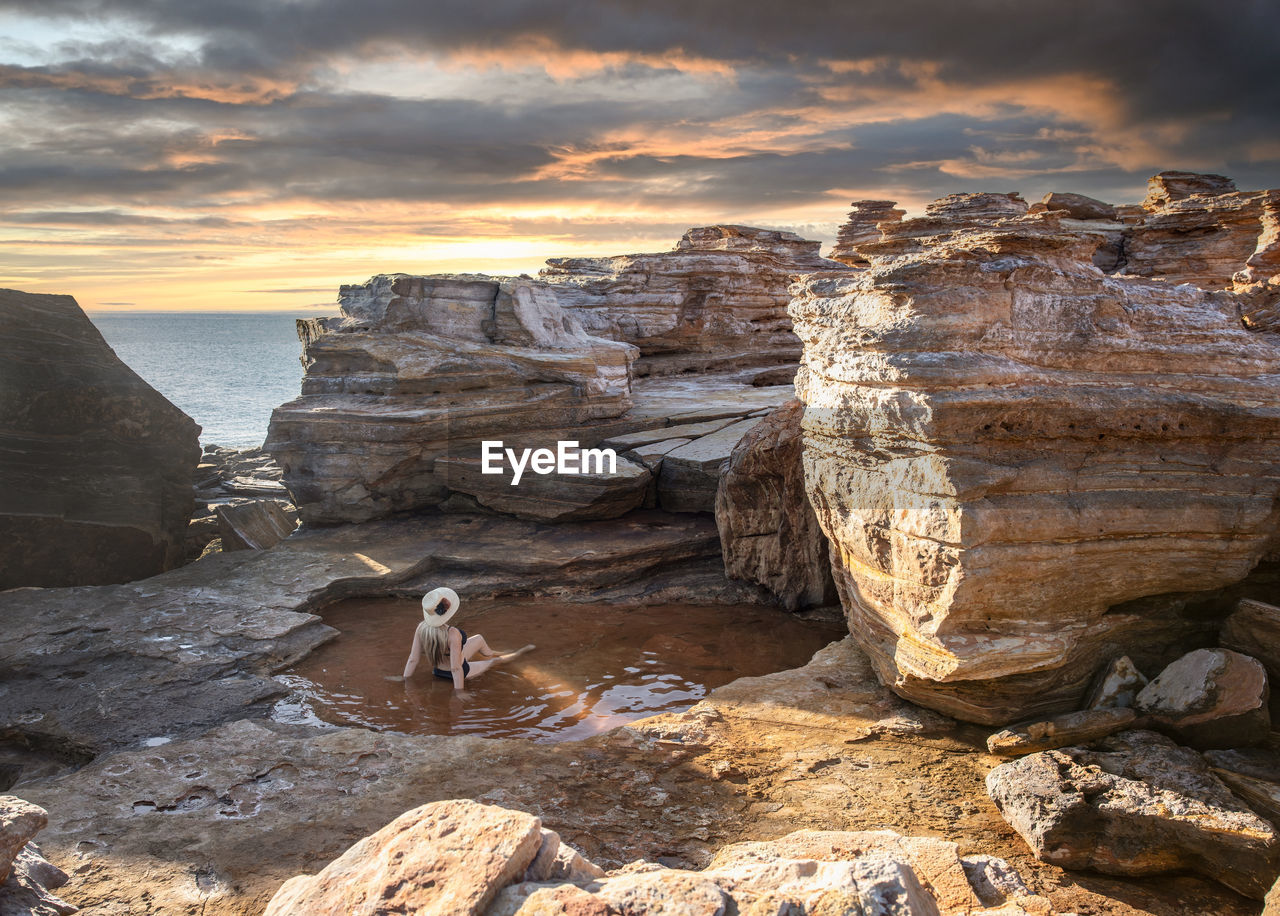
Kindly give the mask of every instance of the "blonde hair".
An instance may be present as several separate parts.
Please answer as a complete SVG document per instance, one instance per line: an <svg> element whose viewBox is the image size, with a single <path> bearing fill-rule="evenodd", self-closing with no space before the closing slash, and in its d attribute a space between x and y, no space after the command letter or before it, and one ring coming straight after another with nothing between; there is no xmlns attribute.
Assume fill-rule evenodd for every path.
<svg viewBox="0 0 1280 916"><path fill-rule="evenodd" d="M419 642L423 655L433 668L443 668L442 662L446 661L448 648L448 626L430 626L424 621L418 625L415 637Z"/></svg>

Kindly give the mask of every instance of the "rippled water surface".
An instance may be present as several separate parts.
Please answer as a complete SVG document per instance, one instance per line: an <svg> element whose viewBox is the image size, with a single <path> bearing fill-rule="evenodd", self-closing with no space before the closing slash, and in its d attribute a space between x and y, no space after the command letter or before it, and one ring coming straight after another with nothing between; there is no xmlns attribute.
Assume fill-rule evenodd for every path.
<svg viewBox="0 0 1280 916"><path fill-rule="evenodd" d="M688 708L714 688L742 676L754 676L804 665L815 651L848 632L840 625L804 622L780 611L750 607L670 605L647 607L563 604L533 600L465 604L452 622L471 634L483 634L491 647L503 652L533 642L537 650L468 680L464 695L456 695L451 683L431 676L423 665L407 683L387 682L386 675L401 675L421 613L417 600L359 599L334 604L323 611L324 620L343 634L282 675L293 692L275 708L276 719L295 722L320 720L413 734L472 734L557 741L582 738L648 715Z"/></svg>

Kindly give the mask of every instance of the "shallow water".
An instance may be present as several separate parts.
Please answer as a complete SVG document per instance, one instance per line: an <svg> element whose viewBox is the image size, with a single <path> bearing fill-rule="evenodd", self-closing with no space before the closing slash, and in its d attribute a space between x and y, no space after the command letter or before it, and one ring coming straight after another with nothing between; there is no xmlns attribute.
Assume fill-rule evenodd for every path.
<svg viewBox="0 0 1280 916"><path fill-rule="evenodd" d="M457 696L450 682L432 677L424 664L406 683L385 680L402 672L421 613L418 601L397 599L356 599L333 604L322 612L326 622L343 633L280 676L293 692L275 706L274 716L283 722L326 722L414 734L468 734L559 741L583 738L646 716L689 708L714 688L744 676L755 676L804 665L816 651L847 632L841 624L803 622L781 611L751 607L672 605L643 607L567 604L538 600L466 603L452 621L470 635L482 634L493 649L506 652L532 642L538 649L468 680L464 696Z"/></svg>

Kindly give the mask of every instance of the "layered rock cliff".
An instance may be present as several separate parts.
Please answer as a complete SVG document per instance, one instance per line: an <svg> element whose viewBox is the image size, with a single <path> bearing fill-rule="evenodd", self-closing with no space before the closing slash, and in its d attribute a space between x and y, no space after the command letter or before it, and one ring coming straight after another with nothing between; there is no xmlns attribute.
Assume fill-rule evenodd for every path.
<svg viewBox="0 0 1280 916"><path fill-rule="evenodd" d="M22 586L62 586L119 583L150 576L183 563L187 525L193 509L191 478L200 456L199 426L120 361L72 297L5 290L0 291L0 558L0 589Z"/></svg>
<svg viewBox="0 0 1280 916"><path fill-rule="evenodd" d="M841 264L819 257L820 242L805 240L792 233L738 226L713 226L688 230L672 251L601 258L551 258L539 278L553 285L561 305L580 319L589 334L634 344L641 349L635 368L637 376L795 364L801 348L791 329L787 310L789 284L797 275L817 270L841 268Z"/></svg>
<svg viewBox="0 0 1280 916"><path fill-rule="evenodd" d="M466 493L487 482L480 473L481 441L502 440L508 448L553 447L560 438L592 445L609 431L591 431L596 421L619 416L631 406L630 365L637 351L630 345L589 336L574 317L562 309L545 285L525 279L462 275L421 276L379 275L362 285L341 287L342 317L303 325L305 375L301 397L274 410L265 447L278 459L303 521L315 523L351 522L439 505L455 490ZM632 481L634 507L643 497L646 480ZM499 476L488 478L487 492L506 482Z"/></svg>
<svg viewBox="0 0 1280 916"><path fill-rule="evenodd" d="M1204 622L1181 618L1149 596L1214 589L1238 581L1274 546L1280 521L1280 337L1246 328L1241 316L1269 297L1265 269L1253 271L1251 289L1225 292L1179 284L1190 274L1214 288L1264 246L1260 208L1234 263L1190 256L1202 236L1189 233L1166 279L1109 276L1095 263L1111 232L1128 232L1126 247L1144 231L1112 220L1080 220L1046 206L1033 215L1016 195L952 195L919 220L880 223L880 237L857 246L868 267L855 273L815 274L796 284L790 313L806 349L796 391L805 403L805 481L819 521L832 542L836 580L855 635L874 659L883 680L904 696L971 721L998 723L1075 706L1096 668L1123 651L1152 664L1203 635ZM1236 191L1160 202L1155 214L1194 209L1238 214ZM1177 195L1176 183L1158 175L1152 185Z"/></svg>

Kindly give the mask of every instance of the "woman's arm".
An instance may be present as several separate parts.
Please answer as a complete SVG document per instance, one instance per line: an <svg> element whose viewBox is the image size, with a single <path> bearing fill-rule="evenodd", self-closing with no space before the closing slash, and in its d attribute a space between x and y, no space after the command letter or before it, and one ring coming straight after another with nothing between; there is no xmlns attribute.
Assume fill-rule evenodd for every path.
<svg viewBox="0 0 1280 916"><path fill-rule="evenodd" d="M410 654L406 663L403 676L406 679L411 676L416 669L421 657L421 644L415 633Z"/></svg>
<svg viewBox="0 0 1280 916"><path fill-rule="evenodd" d="M455 628L450 628L448 636L450 657L450 667L455 691L463 690L465 677L463 668L464 658L460 632Z"/></svg>

